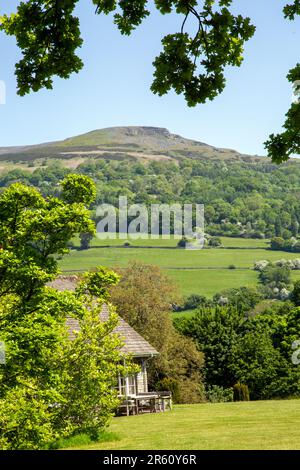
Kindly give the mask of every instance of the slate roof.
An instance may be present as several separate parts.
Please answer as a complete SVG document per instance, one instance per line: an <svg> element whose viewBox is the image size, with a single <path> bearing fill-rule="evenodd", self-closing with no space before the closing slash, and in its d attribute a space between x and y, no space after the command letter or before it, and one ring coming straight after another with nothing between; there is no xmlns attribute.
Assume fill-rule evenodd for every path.
<svg viewBox="0 0 300 470"><path fill-rule="evenodd" d="M117 333L124 344L120 351L126 354L130 354L136 357L151 357L159 354L152 346L123 319L119 315L119 322L113 333ZM78 280L78 276L61 276L54 281L48 283L48 286L54 288L59 291L74 291ZM69 336L71 340L75 339L76 334L80 329L78 320L70 317L67 318L67 323L69 330ZM106 321L109 317L109 309L108 305L104 304L100 315L101 321Z"/></svg>

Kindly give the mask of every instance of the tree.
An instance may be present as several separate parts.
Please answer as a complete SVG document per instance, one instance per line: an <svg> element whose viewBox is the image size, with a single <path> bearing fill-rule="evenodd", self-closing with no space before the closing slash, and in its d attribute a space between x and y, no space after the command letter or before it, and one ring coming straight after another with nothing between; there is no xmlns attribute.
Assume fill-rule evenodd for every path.
<svg viewBox="0 0 300 470"><path fill-rule="evenodd" d="M152 360L148 372L150 386L154 389L159 388L166 379L176 382L177 398L179 402L198 402L203 399L201 370L203 366L203 354L198 351L196 347L190 339L178 334L172 323L171 310L171 304L177 300L176 288L158 267L145 265L140 263L133 263L126 268L117 270L121 277L120 283L111 289L111 298L119 313L128 323L156 348L160 355Z"/></svg>
<svg viewBox="0 0 300 470"><path fill-rule="evenodd" d="M231 305L236 308L240 312L247 313L251 311L262 299L261 295L256 289L249 287L241 287L239 288L233 288L224 290L217 294L213 298L214 302L218 304L221 298L226 298L229 305Z"/></svg>
<svg viewBox="0 0 300 470"><path fill-rule="evenodd" d="M37 190L18 183L11 185L0 196L0 340L5 346L5 364L0 364L0 447L7 449L39 449L52 439L84 430L94 435L104 427L117 403L116 394L112 387L117 372L127 370L120 367L119 341L112 335L117 319L113 314L105 325L100 321L99 312L103 300L107 298L107 288L119 280L116 275L103 269L84 278L75 292L60 292L48 286L48 282L54 280L58 275L57 254L67 253L66 242L78 232L95 230L87 207L91 200L86 191L92 189L91 180L87 177L69 176L62 184L60 198L44 198ZM77 319L81 327L81 332L73 342L69 339L66 323L67 315Z"/></svg>
<svg viewBox="0 0 300 470"><path fill-rule="evenodd" d="M292 347L293 343L299 336L299 309L294 309L286 306L280 310L276 305L273 310L259 314L252 318L246 318L233 307L218 307L214 309L203 309L190 318L181 320L177 324L178 330L196 341L198 348L205 353L204 375L207 386L211 387L215 385L227 388L239 383L247 385L252 399L264 399L299 395L299 368L293 364L291 358L293 351Z"/></svg>
<svg viewBox="0 0 300 470"><path fill-rule="evenodd" d="M233 0L203 0L199 6L197 0L156 0L155 6L160 13L164 15L175 11L181 18L181 26L176 33L167 34L162 40L163 51L154 61L154 80L151 87L153 92L163 96L172 88L176 93L184 95L188 105L193 106L213 99L224 90L226 83L224 72L226 66L240 66L243 60L244 44L255 34L255 28L248 17L232 14L230 7L235 4ZM15 13L1 17L0 28L7 34L15 36L23 57L16 66L19 95L44 88L52 88L54 74L66 79L74 72L78 73L83 66L82 61L75 52L82 44L79 21L73 14L78 0L29 0L19 4ZM114 22L122 34L129 35L150 13L147 0L92 0L98 14L106 14L114 13ZM283 133L278 135L272 134L265 144L272 159L278 163L288 159L291 154L299 152L300 147L299 128L300 101L293 103L288 113ZM283 10L285 18L293 21L300 12L299 0L295 0L290 4L286 5ZM300 78L300 66L299 64L288 73L288 79L299 90L297 82Z"/></svg>
<svg viewBox="0 0 300 470"><path fill-rule="evenodd" d="M277 236L271 239L271 244L270 246L271 250L278 250L280 251L284 249L285 243L284 239L280 237Z"/></svg>
<svg viewBox="0 0 300 470"><path fill-rule="evenodd" d="M267 328L259 328L259 331L248 331L237 340L234 351L235 360L232 367L239 382L247 384L250 392L251 399L267 399L276 396L277 391L276 386L280 373L285 370L286 364L279 350L275 349L273 344L271 335Z"/></svg>
<svg viewBox="0 0 300 470"><path fill-rule="evenodd" d="M90 242L92 241L94 234L91 232L81 232L79 238L80 236L80 249L83 250L87 250L90 246Z"/></svg>
<svg viewBox="0 0 300 470"><path fill-rule="evenodd" d="M282 266L284 267L278 266L268 265L260 272L259 277L260 281L265 285L280 289L284 287L289 286L291 282L290 271L289 267Z"/></svg>
<svg viewBox="0 0 300 470"><path fill-rule="evenodd" d="M205 357L204 375L206 384L224 387L231 387L237 382L237 378L232 368L234 361L234 349L240 335L243 330L243 323L246 321L242 314L238 313L236 309L232 307L218 307L198 310L196 314L190 318L177 323L180 332L191 338L197 343L198 349L204 353Z"/></svg>
<svg viewBox="0 0 300 470"><path fill-rule="evenodd" d="M192 310L197 308L201 306L207 306L211 304L211 301L204 296L203 295L195 294L191 294L185 299L184 304L182 309L185 310Z"/></svg>
<svg viewBox="0 0 300 470"><path fill-rule="evenodd" d="M294 287L290 297L290 299L298 308L300 305L300 282L299 280L294 283Z"/></svg>

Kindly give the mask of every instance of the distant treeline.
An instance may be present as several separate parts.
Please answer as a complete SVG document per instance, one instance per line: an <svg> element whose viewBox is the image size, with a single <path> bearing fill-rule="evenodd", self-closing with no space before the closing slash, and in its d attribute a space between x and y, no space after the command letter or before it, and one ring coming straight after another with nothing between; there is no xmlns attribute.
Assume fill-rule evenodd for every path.
<svg viewBox="0 0 300 470"><path fill-rule="evenodd" d="M97 199L92 209L102 203L108 203L118 207L119 196L127 196L128 204L141 203L148 205L160 203L168 204L177 203L197 203L205 205L206 232L214 236L224 236L254 238L268 238L279 237L286 241L298 236L300 217L299 185L300 181L300 164L294 162L280 166L273 165L266 159L265 163L260 163L208 160L199 161L187 158L176 159L172 162L160 161L149 161L145 164L130 160L114 161L101 158L92 158L81 164L76 170L64 168L62 161L49 159L43 166L31 171L16 168L0 175L0 187L5 187L16 181L21 181L39 188L45 196L57 195L59 181L69 172L78 172L92 177L97 185Z"/></svg>

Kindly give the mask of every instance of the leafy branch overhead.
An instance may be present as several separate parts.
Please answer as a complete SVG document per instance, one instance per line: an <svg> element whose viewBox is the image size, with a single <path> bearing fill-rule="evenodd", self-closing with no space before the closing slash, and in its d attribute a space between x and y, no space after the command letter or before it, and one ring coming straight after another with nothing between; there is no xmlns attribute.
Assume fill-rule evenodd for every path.
<svg viewBox="0 0 300 470"><path fill-rule="evenodd" d="M248 17L233 14L230 9L235 0L155 0L155 7L163 15L175 12L178 16L178 32L167 34L162 40L163 51L154 60L154 79L150 90L161 96L173 89L178 94L183 94L188 105L192 106L212 100L224 90L226 81L224 73L226 66L240 66L243 60L244 44L255 34L255 28ZM73 72L77 73L84 66L76 51L82 44L79 20L73 13L78 0L29 0L19 4L16 13L1 17L0 29L15 37L24 57L16 65L16 73L18 85L18 93L22 96L32 91L37 91L42 88L52 89L54 75L67 79ZM114 14L114 22L122 34L129 35L150 15L147 0L92 0L96 14ZM283 134L271 135L269 141L265 144L273 161L279 163L286 160L294 153L299 153L300 145L300 103L294 102L288 112ZM287 19L294 20L300 13L300 0L295 0L290 4L285 6L283 12ZM300 79L300 64L289 72L288 78L293 84Z"/></svg>

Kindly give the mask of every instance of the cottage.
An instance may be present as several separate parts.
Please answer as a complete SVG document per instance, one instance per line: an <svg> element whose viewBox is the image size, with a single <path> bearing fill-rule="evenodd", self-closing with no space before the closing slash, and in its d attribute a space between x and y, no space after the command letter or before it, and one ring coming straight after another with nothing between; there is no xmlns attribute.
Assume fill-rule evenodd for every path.
<svg viewBox="0 0 300 470"><path fill-rule="evenodd" d="M123 377L119 375L117 382L118 395L122 401L119 409L119 413L134 414L144 411L156 412L157 411L164 411L171 408L171 396L170 392L148 392L147 364L151 359L160 354L148 342L123 319L119 316L119 323L113 332L119 335L123 343L120 351L126 354L129 354L140 367L140 371L135 375ZM78 280L77 276L72 276L64 277L62 276L47 285L61 291L65 290L74 291ZM78 320L68 317L67 322L70 339L74 339L76 334L80 328ZM102 308L100 316L101 320L107 321L109 317L109 311L108 307L105 303Z"/></svg>

